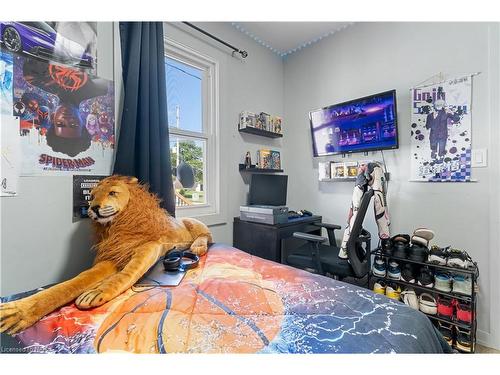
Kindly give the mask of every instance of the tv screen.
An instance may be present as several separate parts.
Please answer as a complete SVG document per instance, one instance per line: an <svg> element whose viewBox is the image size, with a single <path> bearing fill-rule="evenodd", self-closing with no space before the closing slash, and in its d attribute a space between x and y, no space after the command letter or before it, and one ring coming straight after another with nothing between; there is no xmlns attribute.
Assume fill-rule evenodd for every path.
<svg viewBox="0 0 500 375"><path fill-rule="evenodd" d="M258 205L281 206L286 205L287 191L287 182L288 177L287 175L253 174L251 179L249 195L249 205Z"/></svg>
<svg viewBox="0 0 500 375"><path fill-rule="evenodd" d="M396 90L389 91L342 103L309 112L314 156L321 156L337 154L361 152L398 148L397 114L396 107Z"/></svg>

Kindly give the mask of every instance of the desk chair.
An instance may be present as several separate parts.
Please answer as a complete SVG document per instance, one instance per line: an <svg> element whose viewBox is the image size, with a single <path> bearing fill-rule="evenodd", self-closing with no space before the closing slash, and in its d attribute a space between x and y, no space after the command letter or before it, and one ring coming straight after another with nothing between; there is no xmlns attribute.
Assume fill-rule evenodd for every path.
<svg viewBox="0 0 500 375"><path fill-rule="evenodd" d="M293 234L294 237L308 242L285 257L287 264L298 268L311 270L322 275L331 274L335 278L341 280L348 277L356 279L356 284L368 285L368 274L370 270L370 263L371 237L370 233L362 228L362 224L371 199L374 191L370 189L363 194L358 213L355 219L350 238L347 243L347 247L348 259L342 259L338 257L339 249L337 246L335 235L335 230L341 229L341 226L337 225L322 223L317 223L316 225L327 229L328 239L324 237L305 233L297 232ZM329 244L323 244L328 240ZM366 277L366 281L361 280Z"/></svg>

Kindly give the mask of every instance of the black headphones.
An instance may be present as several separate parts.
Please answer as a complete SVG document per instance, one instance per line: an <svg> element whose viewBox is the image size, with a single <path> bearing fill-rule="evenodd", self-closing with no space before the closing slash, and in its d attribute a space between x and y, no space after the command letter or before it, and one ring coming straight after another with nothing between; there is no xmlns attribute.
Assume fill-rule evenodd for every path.
<svg viewBox="0 0 500 375"><path fill-rule="evenodd" d="M172 251L163 257L163 264L165 271L169 272L176 271L185 271L197 267L199 263L199 257L191 251Z"/></svg>

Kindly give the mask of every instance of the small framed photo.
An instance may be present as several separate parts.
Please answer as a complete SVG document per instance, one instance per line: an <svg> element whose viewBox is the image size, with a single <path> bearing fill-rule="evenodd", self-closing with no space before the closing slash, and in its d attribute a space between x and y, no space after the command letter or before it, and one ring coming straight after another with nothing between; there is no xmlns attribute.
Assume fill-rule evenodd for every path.
<svg viewBox="0 0 500 375"><path fill-rule="evenodd" d="M340 162L331 162L330 166L331 174L331 178L346 178L347 174L346 171L345 164Z"/></svg>
<svg viewBox="0 0 500 375"><path fill-rule="evenodd" d="M356 162L347 162L346 161L345 166L346 177L356 177L358 173L358 163Z"/></svg>

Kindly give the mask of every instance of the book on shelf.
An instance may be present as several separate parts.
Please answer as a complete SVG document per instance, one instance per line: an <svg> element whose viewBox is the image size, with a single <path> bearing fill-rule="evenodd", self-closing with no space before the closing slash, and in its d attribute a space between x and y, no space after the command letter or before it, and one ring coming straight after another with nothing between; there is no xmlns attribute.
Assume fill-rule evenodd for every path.
<svg viewBox="0 0 500 375"><path fill-rule="evenodd" d="M280 151L262 149L257 151L257 160L258 168L265 169L281 169Z"/></svg>
<svg viewBox="0 0 500 375"><path fill-rule="evenodd" d="M319 180L324 180L329 179L331 178L330 163L331 162L320 162L318 163L319 175Z"/></svg>
<svg viewBox="0 0 500 375"><path fill-rule="evenodd" d="M282 134L282 118L278 116L271 115L264 112L258 114L248 111L242 111L240 114L238 127L240 131L247 128L253 128L268 131L273 133Z"/></svg>

